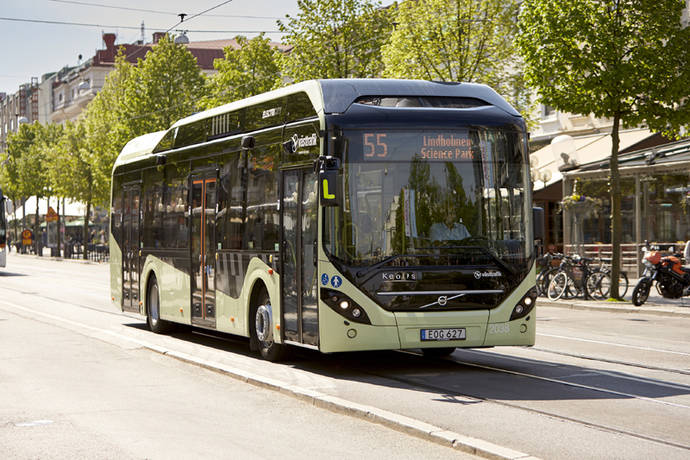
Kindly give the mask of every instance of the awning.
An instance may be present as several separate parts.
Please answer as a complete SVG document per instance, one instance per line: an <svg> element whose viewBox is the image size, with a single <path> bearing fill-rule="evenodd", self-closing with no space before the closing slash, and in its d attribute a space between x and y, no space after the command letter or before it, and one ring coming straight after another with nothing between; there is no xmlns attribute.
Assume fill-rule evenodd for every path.
<svg viewBox="0 0 690 460"><path fill-rule="evenodd" d="M530 164L533 175L534 192L540 190L562 180L563 176L559 168L564 164L563 160L555 157L551 145L548 145L530 155ZM585 164L602 160L611 157L612 139L610 134L597 133L573 138L579 164ZM619 151L630 147L653 135L649 129L634 129L619 132L620 142Z"/></svg>

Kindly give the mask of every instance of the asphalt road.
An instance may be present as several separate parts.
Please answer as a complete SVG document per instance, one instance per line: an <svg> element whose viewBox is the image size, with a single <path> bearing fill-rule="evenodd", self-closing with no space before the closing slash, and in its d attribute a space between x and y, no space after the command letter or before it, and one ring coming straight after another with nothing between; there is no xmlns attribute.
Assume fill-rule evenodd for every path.
<svg viewBox="0 0 690 460"><path fill-rule="evenodd" d="M639 313L618 313L538 307L537 345L532 348L501 348L456 351L449 359L427 360L414 351L325 355L303 351L284 364L269 364L248 353L246 340L187 331L159 337L145 330L142 318L124 315L109 305L107 266L54 261L13 255L0 279L0 362L11 364L0 366L0 446L11 441L10 453L23 458L32 446L64 446L94 457L188 456L189 452L221 457L224 448L259 457L295 457L307 451L370 458L389 451L389 455L432 458L436 455L460 455L457 451L409 437L374 424L317 409L279 393L248 386L231 378L140 348L138 340L222 366L230 366L310 391L316 391L357 403L386 410L542 458L689 458L690 448L690 319ZM62 444L52 444L50 430L65 430ZM84 386L94 380L87 390L68 390L70 382ZM59 379L59 391L44 382ZM85 410L64 411L73 404ZM96 395L79 402L80 394ZM266 433L267 425L281 430ZM101 444L114 450L96 450Z"/></svg>

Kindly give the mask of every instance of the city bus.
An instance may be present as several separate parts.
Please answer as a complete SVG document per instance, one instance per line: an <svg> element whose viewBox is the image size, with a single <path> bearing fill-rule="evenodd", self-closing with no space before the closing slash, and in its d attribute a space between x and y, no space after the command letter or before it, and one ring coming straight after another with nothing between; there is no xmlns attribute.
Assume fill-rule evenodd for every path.
<svg viewBox="0 0 690 460"><path fill-rule="evenodd" d="M286 350L305 347L326 353L373 350L421 349L426 356L445 356L456 348L535 344L535 263L526 125L520 114L491 88L477 84L377 79L310 80L208 110L175 122L169 129L134 138L123 149L113 167L110 240L112 301L122 310L144 315L152 332L165 333L176 323L247 337L250 348L269 360L282 359Z"/></svg>
<svg viewBox="0 0 690 460"><path fill-rule="evenodd" d="M7 223L5 211L5 198L0 188L0 268L6 267L7 247Z"/></svg>

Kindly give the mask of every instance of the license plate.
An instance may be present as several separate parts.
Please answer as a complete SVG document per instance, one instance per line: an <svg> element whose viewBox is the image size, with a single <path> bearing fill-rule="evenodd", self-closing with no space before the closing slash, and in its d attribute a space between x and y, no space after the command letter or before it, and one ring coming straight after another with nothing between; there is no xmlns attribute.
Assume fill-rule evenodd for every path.
<svg viewBox="0 0 690 460"><path fill-rule="evenodd" d="M439 341L462 340L466 340L466 332L465 328L445 328L443 329L421 329L420 332L422 341Z"/></svg>

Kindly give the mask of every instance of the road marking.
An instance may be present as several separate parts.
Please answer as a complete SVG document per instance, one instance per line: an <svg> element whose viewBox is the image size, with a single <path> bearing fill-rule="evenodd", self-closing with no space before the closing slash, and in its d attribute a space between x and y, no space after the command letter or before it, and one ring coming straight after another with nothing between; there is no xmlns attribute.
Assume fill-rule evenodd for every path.
<svg viewBox="0 0 690 460"><path fill-rule="evenodd" d="M612 377L630 380L653 385L666 387L686 391L690 390L690 386L681 384L677 384L669 383L655 379L622 375L615 372L599 370L595 370L594 372Z"/></svg>
<svg viewBox="0 0 690 460"><path fill-rule="evenodd" d="M640 350L674 354L685 356L690 356L690 353L680 352L668 350L659 349L648 347L643 347L631 345L628 345L603 341L564 336L551 334L537 333L538 336L563 339L577 341L607 345L615 346L624 348L628 348Z"/></svg>
<svg viewBox="0 0 690 460"><path fill-rule="evenodd" d="M491 352L483 351L468 349L456 349L456 352L459 351L462 353L472 353L481 355L486 356L490 356L499 358L504 359L530 363L534 363L534 359L526 358L522 358L509 356L496 352ZM548 363L544 362L540 362L539 364L544 366L551 367L558 367L562 365L560 364Z"/></svg>
<svg viewBox="0 0 690 460"><path fill-rule="evenodd" d="M20 427L28 427L41 426L48 425L54 423L53 421L49 420L38 420L29 422L14 423L15 426Z"/></svg>
<svg viewBox="0 0 690 460"><path fill-rule="evenodd" d="M557 379L504 369L462 361L454 360L457 363L504 373L555 383L583 389L641 400L669 406L686 409L690 409L690 406L656 399L648 397L597 387L565 381Z"/></svg>

